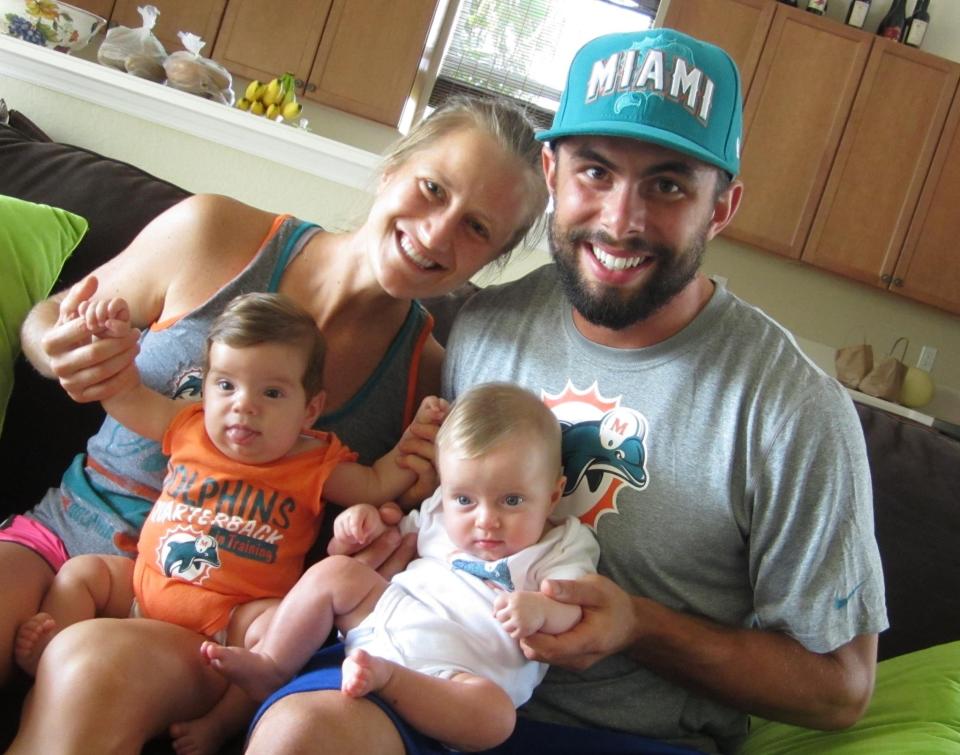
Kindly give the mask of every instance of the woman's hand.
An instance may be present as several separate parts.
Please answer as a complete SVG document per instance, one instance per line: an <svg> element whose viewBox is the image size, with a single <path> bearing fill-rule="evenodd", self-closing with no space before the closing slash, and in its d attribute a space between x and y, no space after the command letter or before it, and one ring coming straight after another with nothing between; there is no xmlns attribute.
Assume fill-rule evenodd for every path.
<svg viewBox="0 0 960 755"><path fill-rule="evenodd" d="M398 526L404 512L395 504L387 503L376 509L385 529L367 545L361 549L354 549L353 554L348 550L342 550L341 553L346 553L379 572L385 579L389 579L396 574L404 570L408 564L416 555L416 533L401 535Z"/></svg>
<svg viewBox="0 0 960 755"><path fill-rule="evenodd" d="M90 308L89 302L97 289L97 278L90 276L71 288L59 302L59 312L56 322L42 335L41 346L51 373L60 383L73 400L83 403L103 400L136 386L140 381L133 361L139 352L139 329L121 326L117 331L117 337L94 338L81 312Z"/></svg>

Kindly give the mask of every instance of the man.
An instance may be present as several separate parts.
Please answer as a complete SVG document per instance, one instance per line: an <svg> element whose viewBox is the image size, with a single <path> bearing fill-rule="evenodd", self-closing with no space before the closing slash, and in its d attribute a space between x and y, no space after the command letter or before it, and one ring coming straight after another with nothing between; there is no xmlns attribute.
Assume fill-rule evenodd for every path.
<svg viewBox="0 0 960 755"><path fill-rule="evenodd" d="M559 600L582 604L585 618L574 630L560 636L535 635L523 643L526 654L554 665L522 714L547 726L522 721L512 742L517 752L638 752L650 743L616 734L642 735L708 751L732 751L746 733L746 713L817 728L842 728L856 721L871 698L876 660L876 633L886 628L882 573L872 525L872 493L862 432L852 403L840 386L806 359L786 330L699 272L704 246L728 224L739 206L740 90L736 66L721 49L669 29L604 36L585 45L575 57L552 129L542 134L544 172L553 200L549 239L554 262L520 281L480 292L462 309L451 334L445 365L445 394L452 399L474 383L510 379L538 392L563 423L566 485L562 514L575 514L593 528L601 545L600 577L549 584L548 591Z"/></svg>

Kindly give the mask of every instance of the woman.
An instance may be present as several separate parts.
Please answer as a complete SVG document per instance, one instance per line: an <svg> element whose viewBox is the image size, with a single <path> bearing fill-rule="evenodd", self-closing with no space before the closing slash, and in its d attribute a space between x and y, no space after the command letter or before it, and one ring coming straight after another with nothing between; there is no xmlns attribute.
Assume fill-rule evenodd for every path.
<svg viewBox="0 0 960 755"><path fill-rule="evenodd" d="M415 300L447 293L518 243L543 210L546 195L539 166L539 147L522 113L502 103L459 100L435 113L405 137L383 163L372 209L359 229L333 234L293 218L275 216L224 197L196 195L153 220L126 250L95 272L103 295L125 298L134 325L151 328L138 345L113 339L85 343L72 312L94 292L87 281L35 308L24 327L24 351L41 372L57 377L75 400L100 400L128 381L133 353L146 383L173 396L188 395L195 389L205 333L209 322L237 292L279 289L311 312L329 344L324 374L328 411L316 425L335 432L368 464L396 442L422 396L438 392L442 349L429 335L430 318ZM60 633L47 649L12 752L138 752L146 740L204 713L225 689L222 677L198 663L200 636L160 621L103 619L84 622ZM108 421L88 446L87 461L74 464L59 491L54 490L19 523L20 542L0 541L0 574L16 575L15 584L4 584L0 632L6 674L13 634L21 617L34 613L55 569L65 556L89 551L127 553L162 480L164 463L155 447ZM200 732L182 724L175 731L183 750L209 751L217 732Z"/></svg>

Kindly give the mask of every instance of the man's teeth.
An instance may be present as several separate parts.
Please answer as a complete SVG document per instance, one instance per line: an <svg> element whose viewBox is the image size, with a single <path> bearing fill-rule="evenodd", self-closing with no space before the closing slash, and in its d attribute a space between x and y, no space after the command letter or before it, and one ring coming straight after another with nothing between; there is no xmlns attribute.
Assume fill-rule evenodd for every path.
<svg viewBox="0 0 960 755"><path fill-rule="evenodd" d="M605 252L596 246L592 246L591 248L594 255L601 264L608 269L618 271L632 268L638 266L644 261L644 257L633 257L625 258L612 255Z"/></svg>
<svg viewBox="0 0 960 755"><path fill-rule="evenodd" d="M401 236L400 241L400 245L405 255L410 259L418 266L424 269L429 270L440 266L438 264L424 257L417 252L412 243L407 236Z"/></svg>

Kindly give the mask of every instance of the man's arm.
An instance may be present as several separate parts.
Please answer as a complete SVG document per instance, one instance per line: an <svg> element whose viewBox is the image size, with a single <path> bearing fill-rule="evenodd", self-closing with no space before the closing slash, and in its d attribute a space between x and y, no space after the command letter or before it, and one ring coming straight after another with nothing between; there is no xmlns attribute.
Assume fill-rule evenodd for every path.
<svg viewBox="0 0 960 755"><path fill-rule="evenodd" d="M555 636L539 633L520 642L526 657L573 669L585 669L610 654L624 652L655 673L737 709L791 724L820 729L837 729L852 725L862 715L872 695L876 663L876 634L861 635L829 653L815 654L784 633L726 627L699 617L679 613L648 599L630 596L606 577L592 575L576 581L548 580L543 591L558 601L581 605L584 619L569 632Z"/></svg>

